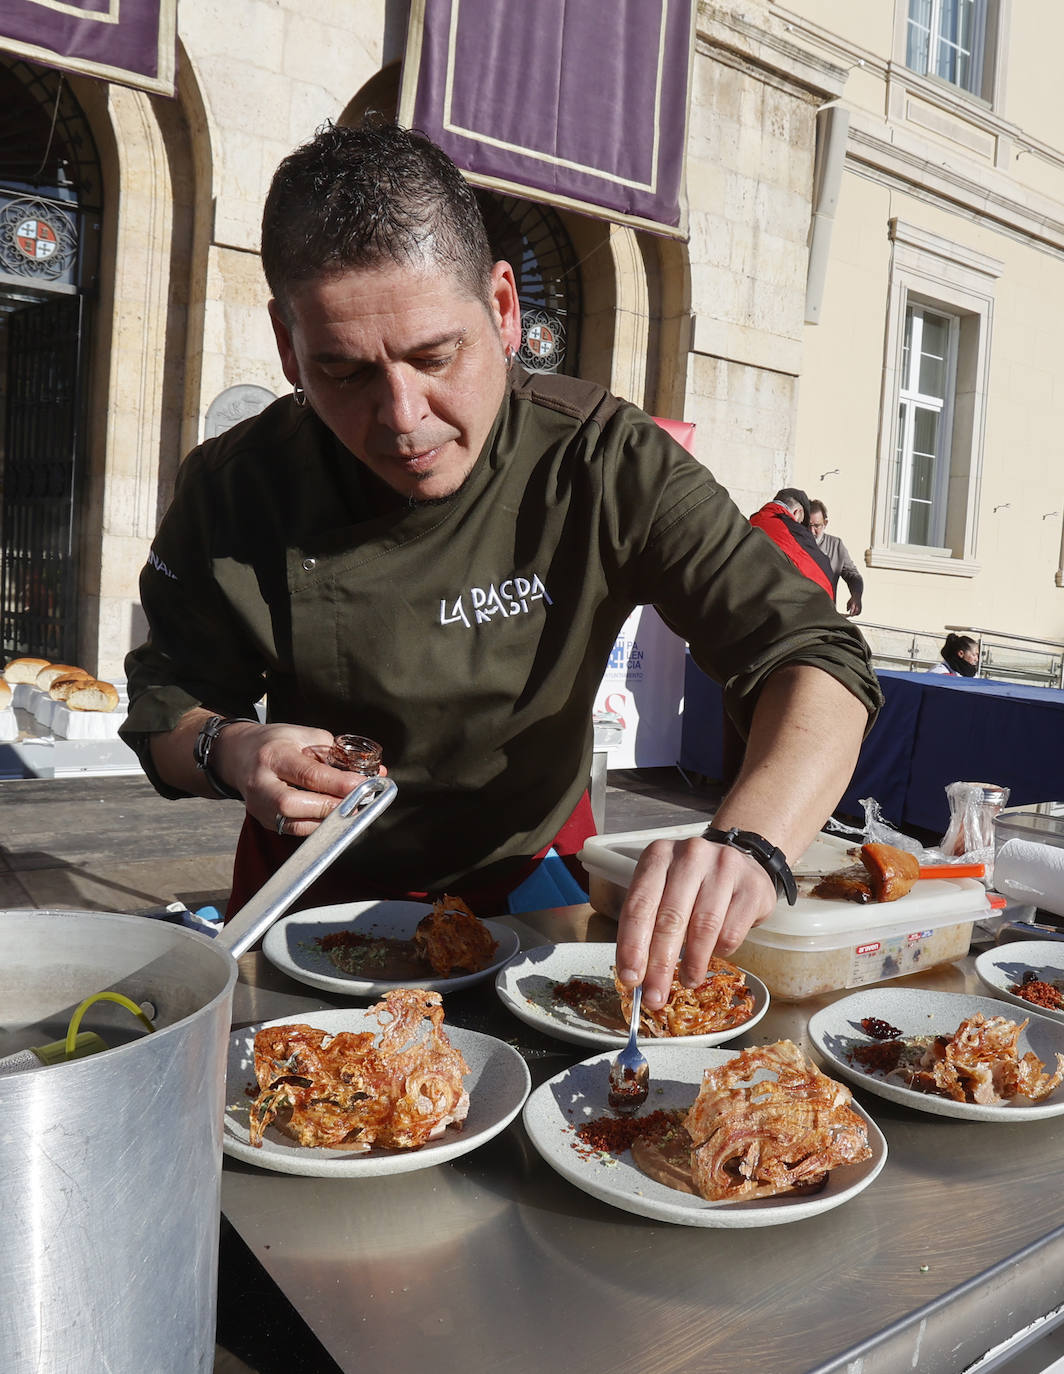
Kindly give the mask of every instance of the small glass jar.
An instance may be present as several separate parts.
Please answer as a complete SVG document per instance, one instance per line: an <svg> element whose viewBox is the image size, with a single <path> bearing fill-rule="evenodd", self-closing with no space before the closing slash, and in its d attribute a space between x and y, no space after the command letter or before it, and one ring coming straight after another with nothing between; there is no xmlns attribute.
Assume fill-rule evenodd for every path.
<svg viewBox="0 0 1064 1374"><path fill-rule="evenodd" d="M341 770L353 772L368 778L379 775L382 758L382 746L375 741L362 735L347 734L336 737L330 745L316 746L306 746L303 752L317 761Z"/></svg>

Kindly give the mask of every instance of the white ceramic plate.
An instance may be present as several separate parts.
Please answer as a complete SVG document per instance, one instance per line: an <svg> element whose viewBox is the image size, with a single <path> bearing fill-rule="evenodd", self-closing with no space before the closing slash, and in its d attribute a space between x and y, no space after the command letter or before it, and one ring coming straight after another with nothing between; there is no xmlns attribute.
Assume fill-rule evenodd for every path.
<svg viewBox="0 0 1064 1374"><path fill-rule="evenodd" d="M905 1106L931 1114L976 1120L1014 1123L1064 1114L1064 1083L1060 1084L1049 1097L1036 1104L1021 1096L1001 1105L979 1105L927 1094L873 1076L852 1065L845 1056L855 1045L872 1043L860 1026L861 1018L876 1017L899 1029L904 1037L954 1033L965 1018L979 1012L988 1018L1005 1014L1000 1002L986 997L877 986L844 998L814 1014L808 1025L809 1037L833 1070L865 1090ZM1056 1052L1064 1052L1064 1026L1034 1014L1019 1039L1019 1055L1033 1049L1050 1073L1056 1070Z"/></svg>
<svg viewBox="0 0 1064 1374"><path fill-rule="evenodd" d="M577 1044L609 1047L624 1043L628 1034L598 1026L582 1017L576 1010L556 1002L552 995L553 985L573 977L610 980L617 950L614 943L574 943L540 946L526 951L500 970L496 978L496 989L503 1003L519 1018L539 1030ZM770 993L762 981L747 972L746 983L754 995L753 1011L747 1020L727 1030L672 1039L668 1043L703 1047L721 1044L737 1037L756 1025L768 1009ZM643 1046L664 1043L655 1037L639 1036Z"/></svg>
<svg viewBox="0 0 1064 1374"><path fill-rule="evenodd" d="M510 1046L488 1035L456 1027L445 1027L450 1043L462 1053L471 1070L464 1082L470 1098L469 1112L460 1132L449 1128L442 1137L412 1151L372 1149L364 1154L340 1149L304 1147L268 1126L261 1149L249 1144L249 1099L244 1089L254 1084L253 1049L254 1036L264 1025L307 1024L330 1032L380 1030L378 1021L368 1010L351 1008L322 1011L260 1023L232 1032L229 1047L223 1144L223 1152L243 1161L278 1172L308 1176L357 1178L425 1169L465 1154L492 1139L516 1117L529 1094L530 1076L522 1057Z"/></svg>
<svg viewBox="0 0 1064 1374"><path fill-rule="evenodd" d="M342 973L317 943L320 937L347 929L397 939L411 939L420 920L432 910L429 904L400 901L370 901L307 909L284 918L270 927L263 942L263 953L276 968L304 984L353 997L376 997L399 987L430 989L443 993L466 988L495 974L519 949L519 938L513 930L497 921L483 920L499 947L490 965L475 973L443 978L433 976L395 981L387 981Z"/></svg>
<svg viewBox="0 0 1064 1374"><path fill-rule="evenodd" d="M700 1227L733 1228L776 1225L819 1214L844 1203L868 1186L882 1169L888 1155L885 1138L865 1111L855 1102L853 1107L866 1123L873 1157L861 1163L832 1170L824 1190L815 1195L797 1195L721 1203L686 1194L654 1181L637 1168L629 1154L590 1157L574 1148L574 1127L610 1113L606 1104L612 1052L593 1057L563 1072L538 1088L526 1103L523 1119L527 1132L539 1153L557 1172L584 1191L621 1210L667 1222ZM643 1049L650 1065L651 1092L642 1112L690 1106L699 1091L704 1069L734 1058L735 1051L699 1048L677 1041L648 1043Z"/></svg>
<svg viewBox="0 0 1064 1374"><path fill-rule="evenodd" d="M1021 982L1025 973L1031 970L1039 980L1052 983L1064 980L1064 942L1048 940L1033 940L1012 942L987 950L975 959L975 968L980 981L996 996L1041 1016L1064 1022L1064 1010L1056 1010L1038 1006L1009 991L1010 987Z"/></svg>

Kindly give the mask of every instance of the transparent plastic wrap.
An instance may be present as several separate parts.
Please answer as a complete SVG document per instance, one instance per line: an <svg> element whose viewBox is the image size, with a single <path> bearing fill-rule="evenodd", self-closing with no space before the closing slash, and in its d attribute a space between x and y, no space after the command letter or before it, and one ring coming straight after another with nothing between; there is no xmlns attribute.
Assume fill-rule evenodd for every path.
<svg viewBox="0 0 1064 1374"><path fill-rule="evenodd" d="M994 819L1006 804L1009 794L1009 788L985 782L954 782L945 787L950 809L950 823L940 845L946 861L981 862L985 865L987 886L993 883L995 850Z"/></svg>
<svg viewBox="0 0 1064 1374"><path fill-rule="evenodd" d="M956 782L946 786L951 816L950 825L938 847L929 847L895 829L883 816L878 802L873 798L860 799L865 813L864 827L848 827L830 817L823 829L831 833L853 837L856 843L884 843L917 856L922 865L963 864L984 864L986 886L992 883L994 854L994 818L1007 801L1010 789L989 783Z"/></svg>
<svg viewBox="0 0 1064 1374"><path fill-rule="evenodd" d="M873 797L859 800L865 814L865 821L862 827L849 827L830 817L823 827L826 832L853 838L855 844L877 843L886 844L915 855L923 861L928 854L937 859L939 851L926 849L917 840L897 830L883 817L880 805Z"/></svg>

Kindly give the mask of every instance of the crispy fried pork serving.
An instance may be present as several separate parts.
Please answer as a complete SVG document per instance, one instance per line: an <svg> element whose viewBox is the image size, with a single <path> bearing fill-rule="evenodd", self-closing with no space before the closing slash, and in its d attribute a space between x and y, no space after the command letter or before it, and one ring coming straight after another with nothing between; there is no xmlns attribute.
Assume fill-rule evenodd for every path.
<svg viewBox="0 0 1064 1374"><path fill-rule="evenodd" d="M642 1003L640 1015L640 1031L654 1037L665 1037L699 1035L731 1028L747 1020L753 1011L754 995L745 985L745 973L734 965L714 956L710 960L707 978L696 988L685 988L674 975L669 997L662 1008L651 1011ZM630 1022L633 990L625 988L617 978L614 969L614 983L620 998L624 1022Z"/></svg>
<svg viewBox="0 0 1064 1374"><path fill-rule="evenodd" d="M250 1111L250 1143L260 1148L265 1128L271 1123L303 1145L362 1150L371 1148L416 1149L465 1118L470 1101L461 1081L470 1070L461 1053L450 1044L443 1027L444 1010L439 992L403 989L390 992L371 1009L383 1029L379 1032L341 1032L329 1038L328 1032L302 1024L265 1027L254 1040L254 1062L259 1091Z"/></svg>
<svg viewBox="0 0 1064 1374"><path fill-rule="evenodd" d="M860 1162L871 1155L865 1123L850 1105L852 1098L847 1087L823 1075L792 1041L783 1040L775 1044L747 1049L721 1066L705 1071L701 1089L685 1120L693 1143L691 1158L692 1179L700 1196L712 1201L761 1198L819 1183L833 1167ZM752 1078L762 1069L774 1075L755 1083Z"/></svg>
<svg viewBox="0 0 1064 1374"><path fill-rule="evenodd" d="M1018 1040L1028 1020L1018 1024L1004 1017L985 1018L980 1012L962 1022L953 1036L938 1036L917 1043L922 1053L907 1056L894 1071L909 1087L962 1102L995 1105L1021 1095L1036 1103L1048 1096L1064 1080L1064 1055L1056 1053L1057 1066L1055 1073L1046 1073L1044 1063L1031 1050L1019 1057Z"/></svg>
<svg viewBox="0 0 1064 1374"><path fill-rule="evenodd" d="M912 854L887 844L864 844L860 851L861 866L855 865L826 875L812 890L812 896L820 898L851 900L859 903L895 901L907 894L919 878L920 872L919 860Z"/></svg>
<svg viewBox="0 0 1064 1374"><path fill-rule="evenodd" d="M457 971L474 973L488 966L498 947L490 932L460 898L445 895L434 903L432 911L419 922L414 935L414 941L420 955L426 959L437 976L446 977Z"/></svg>

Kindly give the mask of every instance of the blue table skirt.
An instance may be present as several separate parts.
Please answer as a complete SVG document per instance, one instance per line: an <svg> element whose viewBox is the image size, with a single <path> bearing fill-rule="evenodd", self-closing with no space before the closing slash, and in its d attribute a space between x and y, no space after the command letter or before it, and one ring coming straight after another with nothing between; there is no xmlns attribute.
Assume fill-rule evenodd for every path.
<svg viewBox="0 0 1064 1374"><path fill-rule="evenodd" d="M841 815L860 816L860 798L875 797L889 822L945 833L950 817L944 788L953 781L982 781L1010 788L1009 805L1026 805L1064 797L1064 691L940 675L886 671L878 673L885 699L883 710L864 743L853 778L836 811ZM722 697L720 687L702 673L687 654L680 766L714 779L721 776Z"/></svg>

